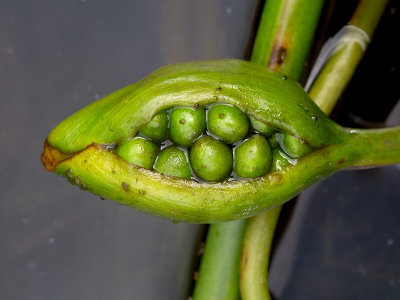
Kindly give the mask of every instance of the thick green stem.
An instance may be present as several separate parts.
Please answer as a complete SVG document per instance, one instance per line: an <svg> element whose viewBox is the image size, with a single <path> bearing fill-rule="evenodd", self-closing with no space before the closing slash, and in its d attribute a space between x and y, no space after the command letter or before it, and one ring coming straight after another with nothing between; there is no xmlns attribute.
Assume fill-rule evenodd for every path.
<svg viewBox="0 0 400 300"><path fill-rule="evenodd" d="M348 152L349 161L348 164L353 168L364 168L380 166L396 163L400 161L400 126L390 128L361 130L363 129L350 129L351 140L349 137L349 142L347 146L352 150Z"/></svg>
<svg viewBox="0 0 400 300"><path fill-rule="evenodd" d="M246 223L246 219L237 221L222 223L218 223L210 225L206 241L206 245L199 272L199 275L194 292L193 299L197 300L200 299L214 300L239 299L239 271L240 255L242 247L242 242Z"/></svg>
<svg viewBox="0 0 400 300"><path fill-rule="evenodd" d="M268 0L264 8L252 54L251 61L258 64L267 66L271 69L280 71L290 76L296 80L300 79L303 69L313 37L314 30L315 30L324 1L320 0Z"/></svg>
<svg viewBox="0 0 400 300"><path fill-rule="evenodd" d="M361 0L358 5L349 23L351 25L356 26L360 28L371 38L377 26L385 8L389 0Z"/></svg>
<svg viewBox="0 0 400 300"><path fill-rule="evenodd" d="M282 206L280 206L269 210L255 217L250 218L247 228L243 244L241 264L240 268L241 272L241 294L243 299L270 299L268 284L268 270L271 247L275 229L280 213Z"/></svg>
<svg viewBox="0 0 400 300"><path fill-rule="evenodd" d="M386 0L361 0L354 14L349 23L353 27L345 27L344 33L338 42L335 52L327 62L321 71L318 77L313 84L309 94L310 96L326 114L330 113L338 99L351 79L365 51L371 37L376 27L388 1Z"/></svg>

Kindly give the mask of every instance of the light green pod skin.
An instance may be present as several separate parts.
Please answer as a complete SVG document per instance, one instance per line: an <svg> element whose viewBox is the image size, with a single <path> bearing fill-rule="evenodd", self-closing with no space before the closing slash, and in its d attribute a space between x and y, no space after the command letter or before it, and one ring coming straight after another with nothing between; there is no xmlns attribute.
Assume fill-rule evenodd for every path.
<svg viewBox="0 0 400 300"><path fill-rule="evenodd" d="M247 117L241 110L234 106L226 105L222 105L218 104L211 107L208 112L208 117L207 122L208 130L223 141L228 144L233 144L242 140L246 137L249 127L249 123Z"/></svg>
<svg viewBox="0 0 400 300"><path fill-rule="evenodd" d="M121 145L116 149L116 153L122 158L128 162L137 166L139 166L149 170L152 169L157 156L160 151L159 147L155 144L148 140L140 137L137 137Z"/></svg>
<svg viewBox="0 0 400 300"><path fill-rule="evenodd" d="M275 131L275 128L257 119L253 116L249 116L249 118L251 126L253 129L266 137L270 137Z"/></svg>
<svg viewBox="0 0 400 300"><path fill-rule="evenodd" d="M281 170L286 166L290 164L289 159L283 151L279 148L274 148L272 151L272 161L270 171L274 171Z"/></svg>
<svg viewBox="0 0 400 300"><path fill-rule="evenodd" d="M193 170L200 179L211 182L218 182L224 180L231 174L233 161L233 157L231 149L224 143L210 136L204 135L194 143L190 149L190 162Z"/></svg>
<svg viewBox="0 0 400 300"><path fill-rule="evenodd" d="M289 134L287 134L277 133L277 134L276 138L280 146L286 154L290 156L292 158L298 158L308 154L312 151L311 146L307 145L306 141L302 141L299 139Z"/></svg>
<svg viewBox="0 0 400 300"><path fill-rule="evenodd" d="M191 179L191 172L189 164L188 159L184 151L175 146L169 146L161 151L156 161L154 166L154 170L160 173L185 179Z"/></svg>
<svg viewBox="0 0 400 300"><path fill-rule="evenodd" d="M165 110L156 114L152 119L139 133L150 139L156 143L160 143L168 139L169 135L168 124L169 123L168 116L167 112Z"/></svg>
<svg viewBox="0 0 400 300"><path fill-rule="evenodd" d="M89 105L61 122L48 136L42 156L42 162L47 170L52 171L70 180L77 179L89 191L100 196L148 213L179 221L198 223L212 223L249 217L288 201L311 184L322 179L339 170L351 167L364 167L400 162L400 131L399 127L376 130L344 129L329 119L308 96L300 85L289 78L282 80L282 74L242 60L216 60L212 61L200 61L166 66L154 72L139 82L115 92ZM130 164L106 146L110 144L120 144L127 141L152 120L153 116L160 111L180 106L196 107L210 105L216 103L224 103L236 106L248 116L254 116L277 129L306 141L313 151L297 160L296 165L287 165L280 171L270 172L256 179L246 179L214 183L200 182L168 176Z"/></svg>
<svg viewBox="0 0 400 300"><path fill-rule="evenodd" d="M244 178L255 178L266 174L269 170L271 165L272 157L271 148L267 140L261 135L257 134L252 136L241 144L235 148L235 154L234 173L238 176Z"/></svg>
<svg viewBox="0 0 400 300"><path fill-rule="evenodd" d="M172 110L170 114L170 133L172 141L176 144L182 146L186 147L190 147L194 141L196 139L203 133L205 132L206 126L206 113L204 109L200 107L196 109L189 107L179 107Z"/></svg>

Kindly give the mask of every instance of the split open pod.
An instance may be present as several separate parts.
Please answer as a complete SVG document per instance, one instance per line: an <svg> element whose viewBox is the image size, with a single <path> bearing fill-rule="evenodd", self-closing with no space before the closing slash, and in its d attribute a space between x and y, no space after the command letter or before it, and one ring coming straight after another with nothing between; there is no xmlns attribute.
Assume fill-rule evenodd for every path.
<svg viewBox="0 0 400 300"><path fill-rule="evenodd" d="M243 60L222 60L192 62L163 67L136 83L115 92L89 105L61 122L48 136L42 156L42 162L47 170L55 172L82 188L100 196L148 213L179 221L198 223L209 223L232 220L252 216L289 200L310 185L339 170L353 167L361 168L400 162L400 128L365 130L344 128L331 121L313 102L298 83L278 73Z"/></svg>

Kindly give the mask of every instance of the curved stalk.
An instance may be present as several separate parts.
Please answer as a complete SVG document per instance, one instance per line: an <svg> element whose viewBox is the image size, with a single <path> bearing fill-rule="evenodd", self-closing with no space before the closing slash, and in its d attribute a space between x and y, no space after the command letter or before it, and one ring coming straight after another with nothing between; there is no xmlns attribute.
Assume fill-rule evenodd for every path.
<svg viewBox="0 0 400 300"><path fill-rule="evenodd" d="M275 230L282 206L279 206L254 217L250 218L246 231L245 238L243 243L242 256L240 267L241 275L241 281L240 290L243 300L250 299L271 299L270 297L268 285L268 272L271 248L272 243Z"/></svg>
<svg viewBox="0 0 400 300"><path fill-rule="evenodd" d="M326 114L330 113L338 99L351 79L358 65L362 58L371 37L382 15L388 0L361 0L358 5L354 14L349 23L352 27L347 27L342 36L338 42L334 53L326 63L313 84L309 93L310 96Z"/></svg>
<svg viewBox="0 0 400 300"><path fill-rule="evenodd" d="M238 283L240 255L242 247L242 241L247 220L245 219L236 221L223 223L218 223L210 225L206 240L206 244L200 267L198 280L194 289L193 299L221 300L238 299L239 293L239 287Z"/></svg>

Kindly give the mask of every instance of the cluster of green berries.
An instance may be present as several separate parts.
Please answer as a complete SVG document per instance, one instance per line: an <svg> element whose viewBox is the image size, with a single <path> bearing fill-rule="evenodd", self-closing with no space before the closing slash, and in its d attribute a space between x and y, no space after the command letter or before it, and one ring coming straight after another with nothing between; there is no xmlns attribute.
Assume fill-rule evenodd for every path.
<svg viewBox="0 0 400 300"><path fill-rule="evenodd" d="M164 174L185 179L198 179L210 182L217 182L225 180L231 177L248 178L254 178L262 176L271 171L279 170L294 159L307 154L311 151L310 147L295 137L285 133L280 133L273 127L251 116L249 117L238 108L227 104L214 104L207 109L200 107L176 107L169 112L163 111L157 113L147 125L140 131L138 136L117 147L116 151L119 156L130 163L147 169L151 169Z"/></svg>

